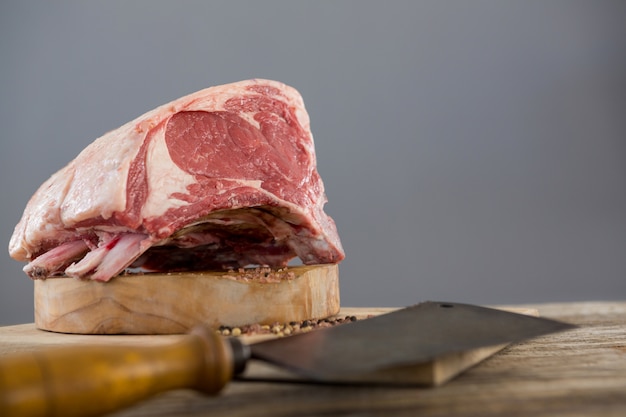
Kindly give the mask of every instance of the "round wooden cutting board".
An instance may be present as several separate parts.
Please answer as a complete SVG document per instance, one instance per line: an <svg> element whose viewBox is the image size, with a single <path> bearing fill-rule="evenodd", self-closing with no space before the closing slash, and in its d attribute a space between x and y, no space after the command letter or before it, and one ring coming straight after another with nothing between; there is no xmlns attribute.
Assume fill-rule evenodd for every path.
<svg viewBox="0 0 626 417"><path fill-rule="evenodd" d="M38 328L55 332L85 334L167 334L187 332L192 326L202 323L216 328L220 326L238 326L257 323L266 324L324 318L337 314L340 307L338 273L338 264L290 267L283 270L271 271L269 281L265 276L268 270L250 269L231 272L157 273L135 274L118 276L107 282L84 281L63 277L35 281L35 323Z"/></svg>

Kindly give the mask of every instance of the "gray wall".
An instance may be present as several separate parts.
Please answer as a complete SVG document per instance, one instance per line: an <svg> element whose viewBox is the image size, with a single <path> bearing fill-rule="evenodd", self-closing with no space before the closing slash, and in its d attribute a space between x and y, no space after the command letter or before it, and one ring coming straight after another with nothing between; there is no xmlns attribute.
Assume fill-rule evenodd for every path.
<svg viewBox="0 0 626 417"><path fill-rule="evenodd" d="M330 199L326 209L336 220L348 256L341 266L342 304L354 306L401 306L428 299L484 303L506 303L626 298L626 5L624 1L524 1L393 1L293 2L119 1L93 2L3 1L0 6L0 156L2 208L0 234L7 243L29 197L48 176L68 162L95 138L158 105L204 87L255 77L277 79L300 89L310 113L321 173ZM32 284L6 252L0 259L0 325L32 321Z"/></svg>

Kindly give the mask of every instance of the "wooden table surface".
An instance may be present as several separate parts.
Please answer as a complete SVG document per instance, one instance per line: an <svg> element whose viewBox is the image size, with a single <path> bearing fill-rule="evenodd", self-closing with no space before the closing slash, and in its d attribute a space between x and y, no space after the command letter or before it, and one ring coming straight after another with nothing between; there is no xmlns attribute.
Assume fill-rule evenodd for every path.
<svg viewBox="0 0 626 417"><path fill-rule="evenodd" d="M116 417L154 416L313 416L318 415L341 416L383 416L394 415L449 416L626 416L626 302L577 302L514 306L537 309L540 315L579 325L577 329L542 337L507 347L439 388L326 386L302 384L233 381L218 396L208 397L189 390L171 391L112 415ZM42 346L99 337L62 335L38 331L32 324L0 327L0 355ZM138 336L112 336L124 343L136 343ZM177 336L159 336L165 343Z"/></svg>

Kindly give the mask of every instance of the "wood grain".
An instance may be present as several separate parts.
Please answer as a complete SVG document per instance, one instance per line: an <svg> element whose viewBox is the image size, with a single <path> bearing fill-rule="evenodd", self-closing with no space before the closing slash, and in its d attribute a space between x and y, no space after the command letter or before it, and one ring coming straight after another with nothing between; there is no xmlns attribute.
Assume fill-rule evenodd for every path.
<svg viewBox="0 0 626 417"><path fill-rule="evenodd" d="M277 416L325 415L342 416L366 415L371 416L532 416L626 416L626 302L590 302L539 304L513 307L535 309L542 316L570 322L581 327L565 332L541 337L509 346L438 388L333 386L239 381L230 384L219 396L209 397L187 390L173 391L113 415L117 417L164 416L224 416L243 417L263 414ZM65 335L39 331L31 324L0 328L0 355L16 351L36 349L43 345L99 342L130 345L149 340L153 343L170 343L180 335L146 336L107 336ZM354 314L367 309L343 309L339 314ZM390 310L376 308L380 312Z"/></svg>
<svg viewBox="0 0 626 417"><path fill-rule="evenodd" d="M161 334L184 333L198 323L203 323L213 327L225 326L237 326L254 323L288 322L329 317L337 313L340 307L338 268L336 264L291 267L287 270L295 275L293 279L271 282L244 281L227 278L223 272L151 274L120 276L107 283L60 278L35 281L35 324L40 329L65 333L90 334Z"/></svg>

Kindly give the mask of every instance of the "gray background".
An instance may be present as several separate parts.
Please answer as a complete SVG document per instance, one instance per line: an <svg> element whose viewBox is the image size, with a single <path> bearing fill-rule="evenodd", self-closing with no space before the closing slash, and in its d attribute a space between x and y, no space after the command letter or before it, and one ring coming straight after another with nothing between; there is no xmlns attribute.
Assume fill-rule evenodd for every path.
<svg viewBox="0 0 626 417"><path fill-rule="evenodd" d="M431 299L481 303L508 303L626 298L626 1L557 1L523 2L489 1L197 2L119 1L93 2L3 1L0 6L0 56L1 196L0 234L7 243L29 197L48 176L68 162L95 138L158 105L204 87L255 77L277 79L300 90L311 116L318 157L318 167L327 187L327 210L337 223L348 256L341 266L342 305L359 306L400 306ZM32 284L6 252L0 259L0 325L33 321Z"/></svg>

